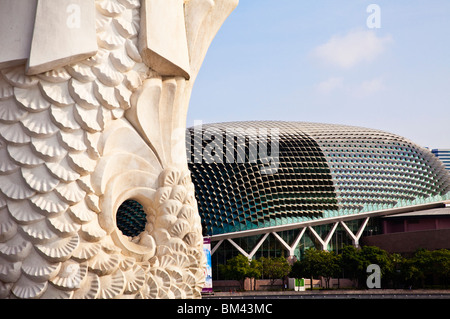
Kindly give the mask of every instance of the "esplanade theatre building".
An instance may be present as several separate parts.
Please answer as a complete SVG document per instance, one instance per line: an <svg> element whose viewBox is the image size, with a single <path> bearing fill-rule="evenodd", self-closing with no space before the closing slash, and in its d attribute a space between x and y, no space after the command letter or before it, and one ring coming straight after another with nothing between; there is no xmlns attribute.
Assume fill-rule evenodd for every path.
<svg viewBox="0 0 450 319"><path fill-rule="evenodd" d="M419 146L405 138L379 130L353 126L296 122L255 121L207 124L190 127L187 132L187 157L195 187L199 212L202 219L204 236L211 237L213 267L240 253L250 258L283 256L289 259L300 259L305 250L311 247L339 252L344 245L373 244L384 249L404 253L412 252L419 248L450 248L450 179L450 174L441 161L427 149Z"/></svg>

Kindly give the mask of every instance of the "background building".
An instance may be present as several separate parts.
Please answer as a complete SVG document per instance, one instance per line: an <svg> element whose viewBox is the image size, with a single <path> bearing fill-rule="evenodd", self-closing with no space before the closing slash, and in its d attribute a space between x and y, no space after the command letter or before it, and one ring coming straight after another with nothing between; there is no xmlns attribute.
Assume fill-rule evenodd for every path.
<svg viewBox="0 0 450 319"><path fill-rule="evenodd" d="M439 249L446 249L450 248L450 207L444 207L442 208L435 208L385 216L380 218L382 233L375 235L362 238L362 244L374 246L377 246L389 252L396 252L407 256L412 254L419 249L426 249L430 250Z"/></svg>
<svg viewBox="0 0 450 319"><path fill-rule="evenodd" d="M432 149L431 152L436 156L443 162L446 169L450 171L450 149Z"/></svg>
<svg viewBox="0 0 450 319"><path fill-rule="evenodd" d="M305 249L313 247L338 251L345 244L359 245L362 237L384 235L385 216L444 207L450 196L450 175L441 162L429 151L402 137L378 130L352 126L295 122L238 122L211 124L188 128L187 145L189 166L195 187L198 206L204 229L204 235L211 238L213 267L240 253L250 258L264 256L283 256L293 259L301 257Z"/></svg>

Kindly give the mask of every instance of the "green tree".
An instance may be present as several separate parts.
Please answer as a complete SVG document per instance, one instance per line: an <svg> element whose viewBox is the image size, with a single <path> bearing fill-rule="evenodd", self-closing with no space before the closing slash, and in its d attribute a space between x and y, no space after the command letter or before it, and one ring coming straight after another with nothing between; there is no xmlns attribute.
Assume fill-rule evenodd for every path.
<svg viewBox="0 0 450 319"><path fill-rule="evenodd" d="M450 281L450 250L444 249L434 250L435 265L436 265L435 272L438 277L440 281L439 282L443 284L446 289Z"/></svg>
<svg viewBox="0 0 450 319"><path fill-rule="evenodd" d="M325 278L326 288L330 288L330 279L335 276L337 276L340 270L340 257L333 252L320 250L316 250L315 248L311 248L306 250L303 259L294 263L291 273L295 278L309 277L312 283L313 278L323 277ZM310 289L313 289L312 284Z"/></svg>
<svg viewBox="0 0 450 319"><path fill-rule="evenodd" d="M389 258L387 252L377 247L371 246L365 246L358 248L348 245L343 248L341 255L341 259L342 267L346 276L356 281L358 286L362 288L366 281L367 275L367 267L371 264L376 264L380 266L382 279L389 263Z"/></svg>
<svg viewBox="0 0 450 319"><path fill-rule="evenodd" d="M241 290L245 289L244 288L244 284L245 278L249 277L250 270L250 263L247 257L240 254L228 260L225 265L220 265L219 268L220 273L224 276L225 279L232 280L239 280Z"/></svg>
<svg viewBox="0 0 450 319"><path fill-rule="evenodd" d="M309 278L310 276L307 268L305 267L307 266L303 258L302 260L298 260L292 265L290 274L288 275L292 278Z"/></svg>
<svg viewBox="0 0 450 319"><path fill-rule="evenodd" d="M331 279L339 274L340 266L340 258L335 252L331 251L320 251L320 258L321 256L318 273L319 271L320 275L325 278L326 288L329 289L330 287L330 281Z"/></svg>
<svg viewBox="0 0 450 319"><path fill-rule="evenodd" d="M388 278L393 274L394 270L394 265L390 256L388 252L378 247L374 246L363 246L359 251L361 263L359 278L360 278L359 284L364 284L367 277L367 267L371 264L375 264L380 267L381 273L382 286L386 286Z"/></svg>
<svg viewBox="0 0 450 319"><path fill-rule="evenodd" d="M410 268L416 271L410 274L416 277L414 283L422 287L424 287L427 282L432 283L438 282L446 287L448 285L450 277L450 250L442 249L432 251L423 249L417 251L411 259L410 264Z"/></svg>
<svg viewBox="0 0 450 319"><path fill-rule="evenodd" d="M306 250L304 256L304 264L305 275L309 277L311 281L311 291L313 288L313 284L312 286L313 278L316 277L316 278L320 276L320 266L321 258L319 252L319 251L314 248L309 248L311 249Z"/></svg>
<svg viewBox="0 0 450 319"><path fill-rule="evenodd" d="M400 266L400 273L401 275L400 280L402 284L406 287L411 287L416 286L417 282L421 282L422 281L417 279L422 277L422 272L420 268L415 263L414 259L412 258L404 258L403 261Z"/></svg>
<svg viewBox="0 0 450 319"><path fill-rule="evenodd" d="M404 266L407 259L401 255L397 253L388 254L389 261L388 265L390 266L385 270L385 282L393 284L393 288L398 288L402 286L406 286L405 283L405 275L403 272Z"/></svg>
<svg viewBox="0 0 450 319"><path fill-rule="evenodd" d="M262 264L260 260L254 259L252 261L251 259L248 275L249 278L253 278L253 282L254 286L253 289L256 290L256 280L257 278L261 278L262 274Z"/></svg>
<svg viewBox="0 0 450 319"><path fill-rule="evenodd" d="M282 279L287 276L291 272L291 267L287 261L284 257L280 257L272 258L260 257L260 261L262 265L263 272L263 276L270 279L271 285L273 285L276 279Z"/></svg>
<svg viewBox="0 0 450 319"><path fill-rule="evenodd" d="M361 257L358 251L358 249L350 245L348 245L343 247L341 254L341 262L342 268L346 277L356 281L359 283L360 281L360 275L363 268L363 262Z"/></svg>
<svg viewBox="0 0 450 319"><path fill-rule="evenodd" d="M413 286L423 287L427 284L438 283L446 288L450 281L450 250L444 249L431 251L422 249L418 251L410 258L403 257L399 254L391 253L374 246L365 246L358 248L351 246L344 246L341 253L337 256L334 252L317 250L313 248L306 250L302 260L298 261L291 267L285 258L281 257L275 258L262 258L250 261L244 255L239 255L227 261L226 265L219 266L219 270L226 279L238 280L243 290L245 278L259 278L263 276L270 279L273 286L275 279L283 278L288 275L295 278L312 278L325 277L326 288L329 288L330 279L341 275L343 269L345 277L355 279L361 289L367 281L367 267L371 264L377 264L380 268L381 272L382 286L385 287L391 284L396 288L402 286L406 287Z"/></svg>

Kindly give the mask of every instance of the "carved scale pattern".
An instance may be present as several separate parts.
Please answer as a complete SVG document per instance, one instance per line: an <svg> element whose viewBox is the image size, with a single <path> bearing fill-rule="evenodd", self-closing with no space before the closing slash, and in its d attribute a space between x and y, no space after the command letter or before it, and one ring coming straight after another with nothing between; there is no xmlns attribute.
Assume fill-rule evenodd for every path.
<svg viewBox="0 0 450 319"><path fill-rule="evenodd" d="M143 63L137 49L140 1L135 0L96 0L98 52L95 56L82 62L34 76L25 76L23 66L0 70L0 298L199 298L204 279L201 229L189 174L180 170L167 168L157 157L147 143L143 141L124 117L124 112L131 107L131 96L142 84L144 79L153 77L155 85L161 87L177 85L185 80L168 81L159 77ZM108 166L112 161L107 157L114 157L114 162L129 162L130 157L141 163L132 173L148 178L140 189L148 195L146 231L136 238L128 239L102 221L105 213L113 216L119 202L107 208L105 194L126 196L126 190L109 190L107 181L119 186L118 172ZM139 139L141 153L131 154L126 145L127 138ZM94 183L92 177L100 169L100 183ZM117 131L123 139L110 142ZM136 250L128 249L128 241ZM142 174L142 167L148 168Z"/></svg>

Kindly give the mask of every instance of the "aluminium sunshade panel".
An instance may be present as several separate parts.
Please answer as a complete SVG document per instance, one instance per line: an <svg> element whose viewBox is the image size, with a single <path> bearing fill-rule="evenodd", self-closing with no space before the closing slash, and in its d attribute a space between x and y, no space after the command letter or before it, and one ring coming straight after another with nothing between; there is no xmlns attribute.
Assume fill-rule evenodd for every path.
<svg viewBox="0 0 450 319"><path fill-rule="evenodd" d="M444 195L450 191L450 178L445 169L428 150L419 146L403 137L382 131L360 127L299 122L297 127L309 135L319 144L327 159L339 197L341 209L346 209L354 213L382 207L392 207L401 202L406 204L418 198L426 198L438 195Z"/></svg>
<svg viewBox="0 0 450 319"><path fill-rule="evenodd" d="M337 202L331 174L324 155L315 141L287 122L280 128L277 122L231 123L204 126L200 129L192 129L188 131L189 165L195 187L198 206L207 235L246 230L302 221L306 218L320 218L325 210L337 210ZM267 148L267 156L271 157L272 145L278 142L278 168L271 174L266 174L260 168L267 161L258 154L252 157L262 142ZM234 143L234 155L233 162L225 161L227 132L233 134L233 128L242 128L242 134L250 133L248 137L239 136L235 139L245 143ZM258 134L260 129L268 130L267 139L258 141L257 148L253 142L258 138L250 134ZM211 151L215 139L220 142L213 146L222 150L220 156L214 158L219 162L210 162L216 154ZM279 142L272 139L270 129L279 129ZM253 158L257 158L257 162L249 162ZM195 143L195 138L202 143ZM219 174L222 178L218 179Z"/></svg>
<svg viewBox="0 0 450 319"><path fill-rule="evenodd" d="M298 122L251 121L210 124L188 129L187 140L189 166L196 189L196 196L206 235L212 235L291 223L326 217L392 207L401 203L407 204L417 199L447 194L450 189L450 176L441 163L428 151L400 136L377 130L351 126ZM258 154L258 162L249 162L256 153L255 142L259 131L268 132L266 141L269 153L274 142L279 142L279 167L270 174L261 174L261 164L265 159ZM227 142L231 140L227 134L234 136L234 162L227 162L225 158ZM278 133L278 141L269 133L275 129ZM211 151L214 147L218 154Z"/></svg>

